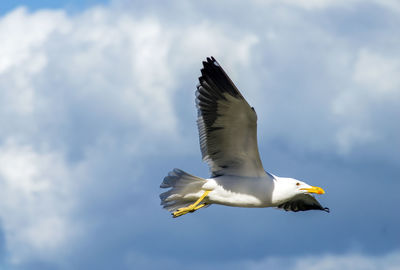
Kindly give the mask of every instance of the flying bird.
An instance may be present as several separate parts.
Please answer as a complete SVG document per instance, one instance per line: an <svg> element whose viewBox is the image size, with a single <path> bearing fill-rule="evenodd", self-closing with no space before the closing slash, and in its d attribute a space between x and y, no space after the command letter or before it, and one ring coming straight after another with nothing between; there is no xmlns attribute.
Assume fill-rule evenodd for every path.
<svg viewBox="0 0 400 270"><path fill-rule="evenodd" d="M325 194L324 190L293 178L279 177L265 171L260 158L257 141L257 115L254 109L248 103L214 57L209 57L203 64L196 93L196 104L198 112L198 117L197 121L202 159L208 163L211 173L211 177L207 179L195 176L178 169L173 169L164 179L160 187L170 189L160 195L161 204L164 208L171 212L174 218L214 204L237 207L273 207L290 211L322 210L328 212L328 208L323 207L312 194Z"/></svg>

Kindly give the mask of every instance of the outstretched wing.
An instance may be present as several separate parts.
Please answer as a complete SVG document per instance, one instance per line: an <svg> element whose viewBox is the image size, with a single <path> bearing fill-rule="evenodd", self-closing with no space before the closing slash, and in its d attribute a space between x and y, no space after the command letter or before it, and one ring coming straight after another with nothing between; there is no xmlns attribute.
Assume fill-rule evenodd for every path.
<svg viewBox="0 0 400 270"><path fill-rule="evenodd" d="M323 207L321 205L315 198L314 196L307 194L299 194L289 201L278 206L278 207L287 211L295 211L293 212L312 210L322 210L328 212L330 211L329 208Z"/></svg>
<svg viewBox="0 0 400 270"><path fill-rule="evenodd" d="M248 177L255 177L266 176L260 159L257 142L257 116L255 110L250 106L230 79L215 59L212 57L207 59L203 64L202 75L199 79L199 83L196 94L196 102L198 110L198 118L197 122L199 131L201 152L203 158L208 164L212 173L212 177L224 175L234 175Z"/></svg>

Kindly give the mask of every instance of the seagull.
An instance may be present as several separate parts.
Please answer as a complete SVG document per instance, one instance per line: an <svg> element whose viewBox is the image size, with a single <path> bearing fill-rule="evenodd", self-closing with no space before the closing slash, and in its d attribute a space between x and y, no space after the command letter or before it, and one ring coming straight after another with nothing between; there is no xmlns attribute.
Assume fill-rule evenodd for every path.
<svg viewBox="0 0 400 270"><path fill-rule="evenodd" d="M195 176L175 168L164 179L160 186L169 190L160 194L161 204L175 218L214 204L236 207L260 208L271 207L293 212L312 210L320 210L329 212L329 208L323 207L312 194L324 194L325 192L322 188L310 185L297 179L277 176L265 171L260 158L257 141L257 115L254 108L250 106L238 89L213 56L203 62L196 93L196 104L198 112L197 124L199 133L200 145L203 161L208 163L211 173L211 177L207 179Z"/></svg>

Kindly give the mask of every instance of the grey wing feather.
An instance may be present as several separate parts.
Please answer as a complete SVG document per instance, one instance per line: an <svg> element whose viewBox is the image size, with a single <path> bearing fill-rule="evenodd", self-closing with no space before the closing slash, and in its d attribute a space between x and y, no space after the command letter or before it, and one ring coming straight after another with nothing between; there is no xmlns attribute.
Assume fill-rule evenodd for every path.
<svg viewBox="0 0 400 270"><path fill-rule="evenodd" d="M198 125L202 157L208 164L212 173L212 177L216 177L222 175L235 175L249 177L255 177L266 176L260 159L257 142L257 116L255 110L250 106L225 72L213 57L207 59L203 64L202 75L199 79L199 83L196 94L196 103L198 110Z"/></svg>
<svg viewBox="0 0 400 270"><path fill-rule="evenodd" d="M328 212L330 212L329 208L324 207L316 200L314 196L307 194L299 194L301 195L296 195L294 198L289 201L278 206L278 208L280 208L286 211L292 211L296 212L300 211L317 210L322 210Z"/></svg>

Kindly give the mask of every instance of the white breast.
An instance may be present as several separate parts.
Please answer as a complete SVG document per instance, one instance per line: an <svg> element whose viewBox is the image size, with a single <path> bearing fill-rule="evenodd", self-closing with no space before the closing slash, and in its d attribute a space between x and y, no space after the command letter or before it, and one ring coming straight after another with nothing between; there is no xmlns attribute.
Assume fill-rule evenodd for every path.
<svg viewBox="0 0 400 270"><path fill-rule="evenodd" d="M272 205L271 202L273 187L274 183L268 178L254 178L231 176L220 176L220 177L208 179L207 183L203 185L203 190L211 190L208 196L207 202L231 206L250 207L267 207Z"/></svg>

